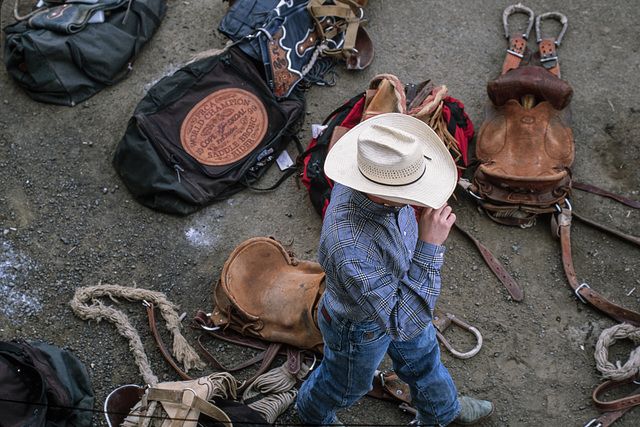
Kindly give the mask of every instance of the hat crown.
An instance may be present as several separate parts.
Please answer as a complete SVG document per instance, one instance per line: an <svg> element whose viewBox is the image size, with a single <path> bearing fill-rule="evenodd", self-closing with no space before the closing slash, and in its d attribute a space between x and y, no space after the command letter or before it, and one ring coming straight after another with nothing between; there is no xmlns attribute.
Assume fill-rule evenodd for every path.
<svg viewBox="0 0 640 427"><path fill-rule="evenodd" d="M363 131L358 138L357 160L358 168L367 179L380 184L395 186L407 185L419 180L425 171L426 164L420 141L412 134L392 126L385 126L375 123Z"/></svg>
<svg viewBox="0 0 640 427"><path fill-rule="evenodd" d="M364 193L374 195L385 200L405 204L438 208L444 204L454 191L457 179L457 169L452 157L441 139L428 124L408 114L394 113L384 113L367 118L344 134L329 150L325 164L325 174L329 179Z"/></svg>

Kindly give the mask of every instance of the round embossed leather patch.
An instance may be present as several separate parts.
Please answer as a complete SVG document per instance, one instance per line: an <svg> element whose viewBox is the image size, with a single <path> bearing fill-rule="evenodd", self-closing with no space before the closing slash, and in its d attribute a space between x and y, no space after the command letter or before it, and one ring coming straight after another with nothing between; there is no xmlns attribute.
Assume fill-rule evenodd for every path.
<svg viewBox="0 0 640 427"><path fill-rule="evenodd" d="M230 88L217 91L202 100L189 112L182 125L180 136L183 148L192 156L202 164L216 166L231 164L247 156L262 140L267 131L268 119L266 109L257 96L245 90L236 88Z"/></svg>

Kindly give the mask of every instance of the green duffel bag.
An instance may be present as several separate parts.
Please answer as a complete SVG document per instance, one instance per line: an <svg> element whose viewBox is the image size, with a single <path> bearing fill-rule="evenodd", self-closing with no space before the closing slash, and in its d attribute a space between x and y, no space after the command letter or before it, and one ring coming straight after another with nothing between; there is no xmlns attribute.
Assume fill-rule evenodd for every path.
<svg viewBox="0 0 640 427"><path fill-rule="evenodd" d="M72 106L89 98L105 87L117 83L129 74L133 62L146 42L151 38L163 19L167 6L164 0L68 0L63 4L46 6L29 17L4 28L6 39L4 49L4 61L8 72L32 99L43 102ZM104 14L104 22L91 23L90 19L97 14Z"/></svg>

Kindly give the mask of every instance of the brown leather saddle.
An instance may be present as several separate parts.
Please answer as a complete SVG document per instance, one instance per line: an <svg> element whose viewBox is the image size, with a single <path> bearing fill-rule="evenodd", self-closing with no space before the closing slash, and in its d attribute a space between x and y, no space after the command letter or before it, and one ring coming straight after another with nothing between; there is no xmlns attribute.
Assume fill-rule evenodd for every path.
<svg viewBox="0 0 640 427"><path fill-rule="evenodd" d="M487 88L488 98L485 111L485 119L476 140L476 168L472 182L460 180L460 185L468 190L491 219L502 224L525 227L533 224L539 214L558 214L552 217L552 234L561 239L563 264L568 281L580 300L593 305L615 319L636 325L640 324L640 313L613 304L585 283L580 283L574 270L571 253L570 230L572 217L636 244L640 244L640 239L617 231L581 217L574 212L569 201L575 183L572 179L571 167L575 155L571 119L570 104L573 93L572 87L561 78L555 49L566 29L567 18L558 11L540 15L535 19L539 50L533 53L526 47L527 34L508 30L507 17L517 11L530 14L529 32L533 24L533 12L520 4L505 8L503 19L509 44L501 75L489 82ZM564 27L557 38L544 38L540 36L540 21L549 18L558 19ZM578 188L611 197L632 207L639 208L639 203L581 183Z"/></svg>
<svg viewBox="0 0 640 427"><path fill-rule="evenodd" d="M301 349L313 349L321 353L323 343L322 336L317 324L317 307L325 288L325 275L318 263L298 259L273 238L257 237L248 240L238 246L232 253L225 264L221 276L214 287L214 307L210 316L213 325L223 328L230 328L241 334L271 342L278 342L291 345Z"/></svg>
<svg viewBox="0 0 640 427"><path fill-rule="evenodd" d="M572 87L558 76L537 63L531 55L532 61L510 70L489 82L487 89L488 99L485 111L485 120L479 132L476 144L477 169L473 179L474 187L470 190L485 201L481 204L493 220L509 225L519 225L531 222L538 214L553 212L571 196L571 168L574 158L574 141L571 126L570 104L573 93Z"/></svg>

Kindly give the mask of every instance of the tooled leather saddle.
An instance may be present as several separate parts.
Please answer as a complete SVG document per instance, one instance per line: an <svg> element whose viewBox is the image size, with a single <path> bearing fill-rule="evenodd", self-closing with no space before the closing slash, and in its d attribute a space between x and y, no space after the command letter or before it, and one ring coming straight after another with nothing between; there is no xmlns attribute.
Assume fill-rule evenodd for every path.
<svg viewBox="0 0 640 427"><path fill-rule="evenodd" d="M528 11L532 17L527 33L533 24L533 12L519 4L506 8L503 18L510 43L500 76L488 82L485 118L476 141L476 168L471 182L461 179L458 183L471 194L491 219L501 224L525 227L532 225L540 214L558 214L551 217L552 234L561 240L563 264L569 284L582 302L591 304L617 320L640 326L640 313L619 306L609 301L585 283L580 283L574 270L571 252L570 229L572 217L640 246L640 239L609 228L577 215L569 202L573 187L607 196L635 208L640 208L639 203L587 184L578 183L572 180L571 168L574 158L574 141L571 126L570 104L573 93L572 87L561 78L557 56L555 51L566 28L567 18L556 11L541 15L536 18L539 50L533 54L526 46L526 33L509 32L506 20L509 14L518 11ZM547 18L557 18L564 26L557 39L540 37L540 21Z"/></svg>
<svg viewBox="0 0 640 427"><path fill-rule="evenodd" d="M492 219L510 225L529 223L538 214L556 211L556 205L563 203L571 194L571 168L574 158L574 142L571 127L571 114L569 106L573 92L570 85L542 66L526 65L510 71L491 81L487 90L489 98L486 108L485 120L480 130L476 144L476 155L480 162L474 177L477 194L485 200L483 206Z"/></svg>
<svg viewBox="0 0 640 427"><path fill-rule="evenodd" d="M214 290L214 307L210 316L213 325L234 330L244 335L270 342L278 342L291 345L301 349L312 349L318 352L322 351L323 342L317 321L317 306L325 288L325 275L318 263L298 259L273 238L256 237L248 240L241 244L234 250L225 264Z"/></svg>

